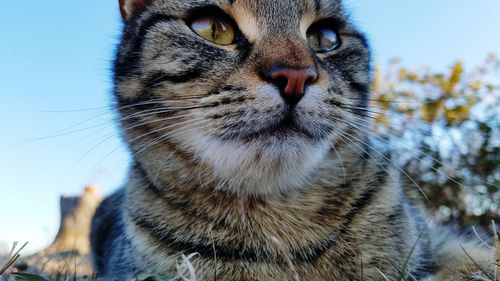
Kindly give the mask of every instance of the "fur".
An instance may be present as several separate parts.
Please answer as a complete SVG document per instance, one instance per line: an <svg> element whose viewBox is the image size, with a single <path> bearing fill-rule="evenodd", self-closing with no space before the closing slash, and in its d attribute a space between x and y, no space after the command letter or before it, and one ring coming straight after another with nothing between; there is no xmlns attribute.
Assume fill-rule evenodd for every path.
<svg viewBox="0 0 500 281"><path fill-rule="evenodd" d="M104 201L96 213L91 237L96 269L100 276L126 280L149 275L174 276L181 254L199 253L199 258L193 261L198 279L226 281L239 280L290 280L292 275L289 259L302 280L376 280L385 276L390 280L434 278L438 280L472 279L478 269L457 246L466 242L451 234L436 241L425 214L404 195L401 182L385 156L374 150L364 128L371 126L366 116L371 70L370 50L364 35L353 26L338 0L254 1L232 0L124 0L121 5L126 25L115 62L115 96L124 138L134 158L126 186ZM297 69L314 68L319 78L307 84L302 100L293 106L285 102L279 85L266 74L276 65ZM241 33L231 46L219 46L200 37L190 29L189 22L199 14L221 16L229 19ZM308 46L306 35L310 25L323 22L334 28L342 42L338 48L326 53L314 53ZM494 258L484 249L474 246L472 254L489 270ZM449 270L447 260L454 266Z"/></svg>

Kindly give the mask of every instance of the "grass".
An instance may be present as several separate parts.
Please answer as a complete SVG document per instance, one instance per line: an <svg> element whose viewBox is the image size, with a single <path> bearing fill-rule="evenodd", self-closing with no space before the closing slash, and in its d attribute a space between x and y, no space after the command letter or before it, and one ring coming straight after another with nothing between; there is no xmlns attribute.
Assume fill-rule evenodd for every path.
<svg viewBox="0 0 500 281"><path fill-rule="evenodd" d="M28 242L19 247L16 241L13 245L11 250L7 257L3 258L0 257L0 281L12 281L16 280L23 281L50 281L61 280L68 281L87 280L94 281L98 279L94 276L89 278L79 277L75 275L71 275L68 273L55 279L50 279L38 274L34 274L25 272L18 272L15 268L16 262L18 262L21 256L21 252L26 246ZM186 256L182 255L183 262L178 265L179 277L184 281L197 281L194 268L190 260L197 254L191 254L193 255ZM153 276L142 279L136 278L136 281L171 281L178 280L180 279L169 277L164 277ZM187 268L188 277L185 277L186 273Z"/></svg>
<svg viewBox="0 0 500 281"><path fill-rule="evenodd" d="M500 233L497 231L496 226L496 225L493 221L492 224L494 234L495 252L495 278L499 278L497 279L500 280L500 237L499 239Z"/></svg>
<svg viewBox="0 0 500 281"><path fill-rule="evenodd" d="M16 272L14 266L21 256L21 252L27 244L26 243L19 247L17 241L13 246L9 254L4 260L0 260L0 281L16 280L31 281L52 281L40 275L22 272ZM136 277L136 281L202 281L196 278L196 270L191 261L200 255L195 253L181 256L181 261L177 266L178 275L174 278L170 277L152 276L140 279ZM483 267L475 261L462 246L462 249L466 255L484 274L486 278L481 277L481 280L496 281L500 281L500 233L497 231L495 223L493 223L493 237L495 256L494 273L485 271ZM275 237L271 237L272 242L279 248L286 262L290 272L290 280L295 281L301 281L300 277L288 252L279 240ZM66 281L77 280L98 280L94 277L90 278L80 278L73 276L66 275L62 280ZM378 270L384 280L390 280L383 272ZM405 280L403 273L398 280ZM405 262L405 267L407 266L409 258ZM214 276L214 281L217 281L217 276ZM213 255L216 257L215 250ZM405 272L404 268L401 272Z"/></svg>
<svg viewBox="0 0 500 281"><path fill-rule="evenodd" d="M10 252L6 259L0 263L0 276L5 275L3 274L9 273L9 271L13 266L15 263L19 258L21 256L20 253L25 247L28 243L29 242L27 242L18 249L17 248L18 244L19 243L15 242L12 247Z"/></svg>

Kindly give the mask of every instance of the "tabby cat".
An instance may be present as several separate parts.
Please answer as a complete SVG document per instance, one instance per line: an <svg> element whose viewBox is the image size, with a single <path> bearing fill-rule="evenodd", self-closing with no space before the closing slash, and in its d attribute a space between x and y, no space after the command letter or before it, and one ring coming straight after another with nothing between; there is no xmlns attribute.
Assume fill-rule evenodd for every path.
<svg viewBox="0 0 500 281"><path fill-rule="evenodd" d="M127 280L152 276L176 276L181 255L197 254L192 263L198 280L239 281L326 280L471 280L493 276L493 255L471 242L465 242L451 234L430 226L424 213L405 196L400 179L385 156L374 150L367 136L370 124L367 114L370 79L370 50L366 39L349 20L339 0L120 0L125 28L114 66L115 95L123 136L134 157L126 186L105 200L99 208L93 221L92 242L95 269L100 277Z"/></svg>

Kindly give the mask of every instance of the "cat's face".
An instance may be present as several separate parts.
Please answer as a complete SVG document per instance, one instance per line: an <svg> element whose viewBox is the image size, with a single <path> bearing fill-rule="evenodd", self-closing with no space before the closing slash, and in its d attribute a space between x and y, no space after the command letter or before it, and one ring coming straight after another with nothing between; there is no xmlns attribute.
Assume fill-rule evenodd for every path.
<svg viewBox="0 0 500 281"><path fill-rule="evenodd" d="M208 178L213 177L221 183L219 187L250 193L266 193L298 188L304 185L310 175L333 151L332 146L353 132L350 123L361 123L360 113L366 105L369 82L369 50L365 39L347 20L338 0L291 0L287 1L265 0L125 0L121 2L122 14L126 20L126 27L115 65L116 92L125 137L138 161L146 165L150 174L160 175L177 167L175 162L184 160Z"/></svg>

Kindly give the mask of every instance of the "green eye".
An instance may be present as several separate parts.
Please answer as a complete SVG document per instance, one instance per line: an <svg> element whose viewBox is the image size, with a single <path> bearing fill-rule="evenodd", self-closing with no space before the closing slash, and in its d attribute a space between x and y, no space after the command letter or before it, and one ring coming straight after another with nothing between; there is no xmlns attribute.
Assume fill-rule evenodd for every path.
<svg viewBox="0 0 500 281"><path fill-rule="evenodd" d="M196 19L191 23L191 27L193 31L203 38L211 42L219 45L226 46L230 45L234 42L235 38L235 30L232 24L228 21L224 19L219 18L210 16L203 16Z"/></svg>
<svg viewBox="0 0 500 281"><path fill-rule="evenodd" d="M319 53L323 53L331 51L338 47L340 45L340 41L337 34L332 28L326 27L321 26L319 27L314 27L310 29L307 33L307 37L310 48L314 51Z"/></svg>

